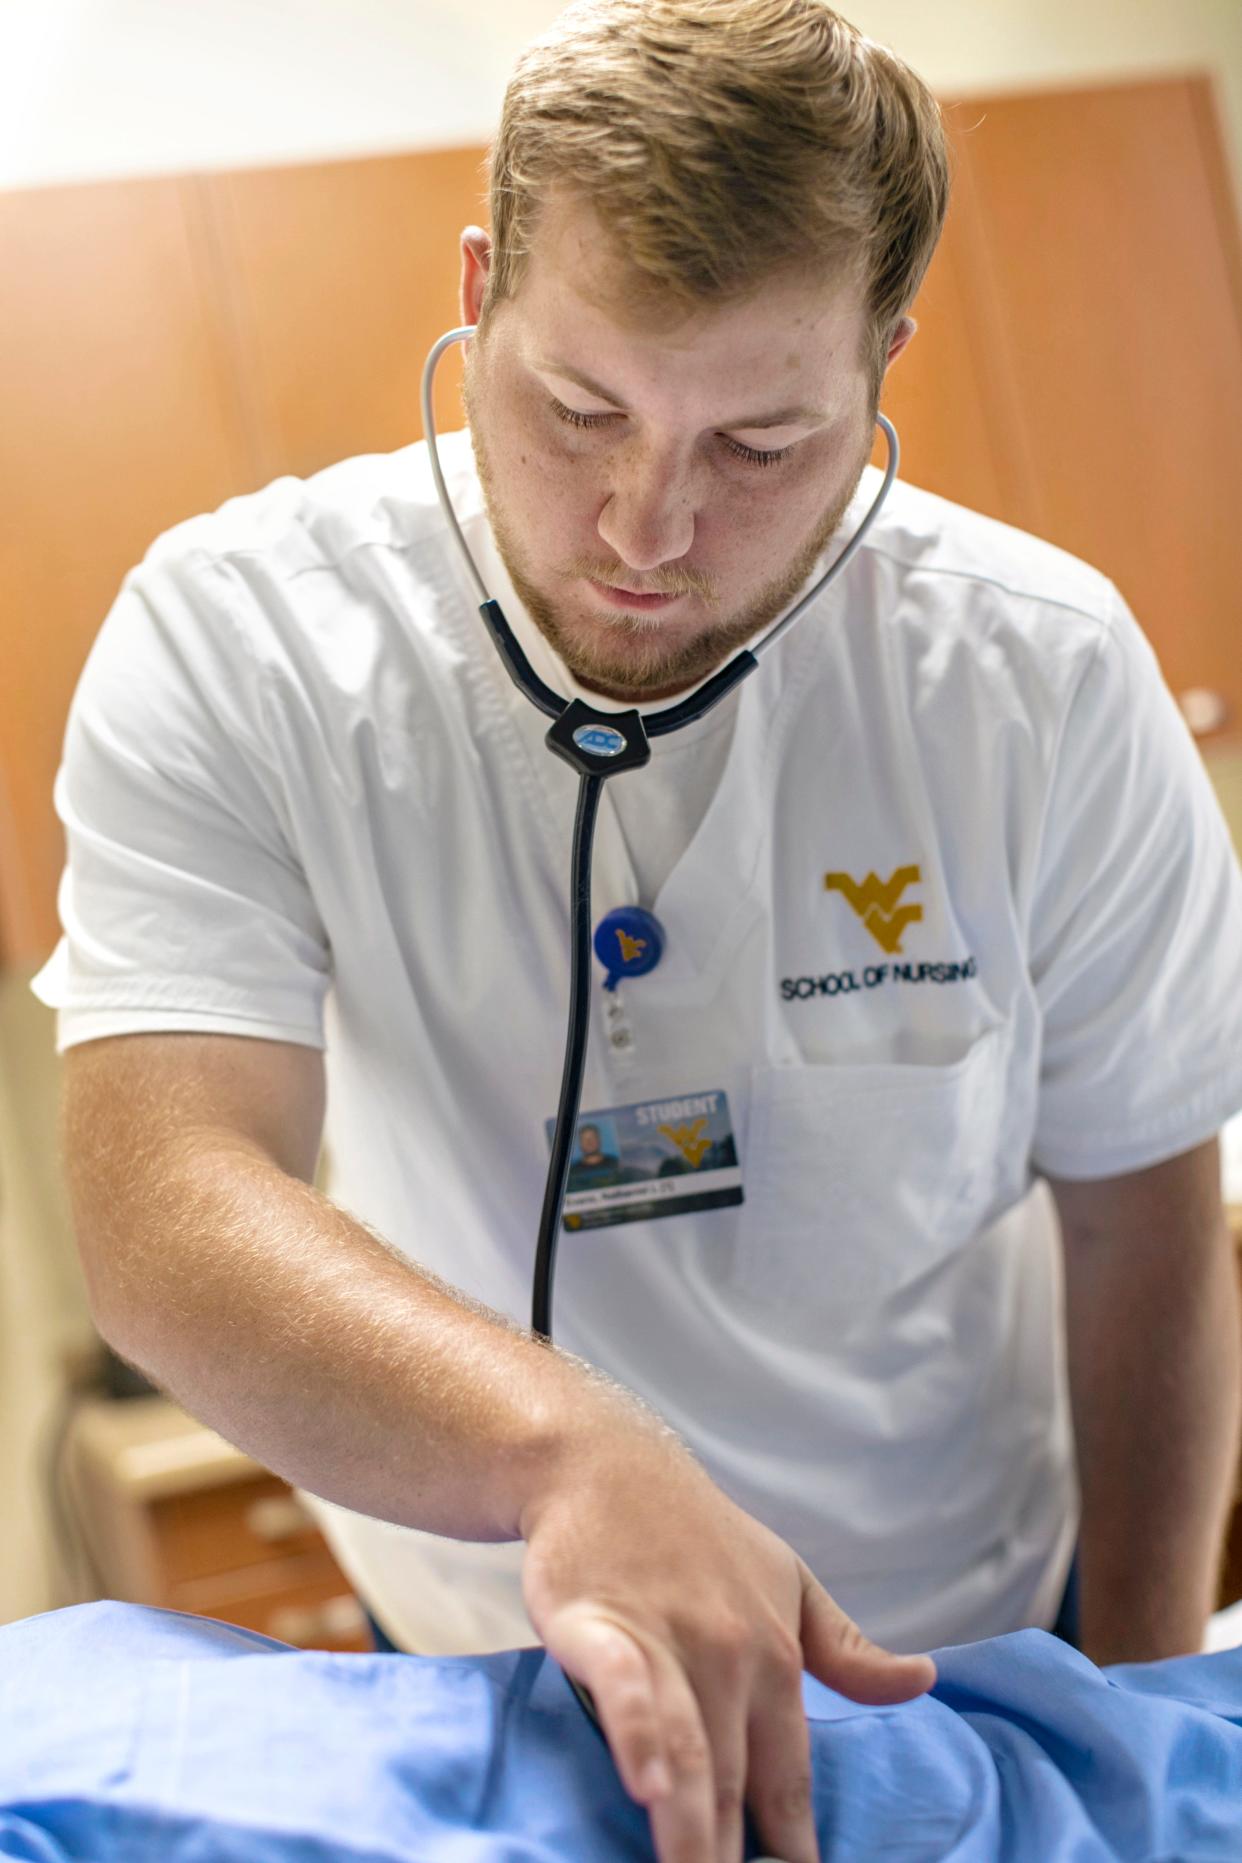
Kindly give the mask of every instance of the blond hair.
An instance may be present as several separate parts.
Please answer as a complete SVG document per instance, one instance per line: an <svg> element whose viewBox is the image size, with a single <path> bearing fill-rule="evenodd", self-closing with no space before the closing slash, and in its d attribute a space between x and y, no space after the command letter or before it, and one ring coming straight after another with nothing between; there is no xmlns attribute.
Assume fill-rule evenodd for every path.
<svg viewBox="0 0 1242 1863"><path fill-rule="evenodd" d="M866 314L861 358L876 406L893 334L919 288L942 230L950 186L948 148L938 105L918 74L819 0L579 0L522 53L508 87L488 166L493 255L480 321L518 289L547 190L562 183L596 209L625 275L624 315L680 318L701 307L743 300L776 273L861 280Z"/></svg>

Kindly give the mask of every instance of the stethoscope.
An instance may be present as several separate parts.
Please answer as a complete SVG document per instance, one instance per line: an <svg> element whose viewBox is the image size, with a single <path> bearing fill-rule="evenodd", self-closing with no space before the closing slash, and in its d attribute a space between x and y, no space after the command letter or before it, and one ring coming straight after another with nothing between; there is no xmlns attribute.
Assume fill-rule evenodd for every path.
<svg viewBox="0 0 1242 1863"><path fill-rule="evenodd" d="M879 512L896 475L900 452L896 430L883 414L875 416L887 439L888 461L882 485L858 529L833 564L753 648L743 649L690 695L667 708L650 713L598 711L579 699L567 700L551 690L533 670L497 602L490 597L456 518L439 462L431 389L439 357L449 345L472 337L475 325L446 332L431 348L424 366L421 387L423 427L438 497L479 598L481 614L507 672L526 698L553 721L545 739L549 749L579 773L580 781L572 840L570 1006L560 1094L540 1220L532 1294L532 1330L551 1343L552 1294L558 1237L588 1044L591 928L591 854L600 794L607 777L645 765L650 760L650 739L676 731L705 715L758 666L758 659L812 605L853 556ZM595 1726L599 1726L587 1691L568 1677Z"/></svg>

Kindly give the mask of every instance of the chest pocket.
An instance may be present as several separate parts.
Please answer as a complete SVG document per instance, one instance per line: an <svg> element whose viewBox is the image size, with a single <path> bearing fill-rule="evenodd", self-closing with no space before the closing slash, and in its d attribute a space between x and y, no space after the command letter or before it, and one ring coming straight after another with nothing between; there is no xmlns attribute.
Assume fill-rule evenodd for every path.
<svg viewBox="0 0 1242 1863"><path fill-rule="evenodd" d="M816 1065L754 1068L734 1279L744 1292L760 1301L812 1305L824 1313L826 1330L839 1337L964 1244L993 1214L995 1187L1001 1179L999 1152L1009 1031L1002 1025L982 1034L958 1059L934 1064Z"/></svg>

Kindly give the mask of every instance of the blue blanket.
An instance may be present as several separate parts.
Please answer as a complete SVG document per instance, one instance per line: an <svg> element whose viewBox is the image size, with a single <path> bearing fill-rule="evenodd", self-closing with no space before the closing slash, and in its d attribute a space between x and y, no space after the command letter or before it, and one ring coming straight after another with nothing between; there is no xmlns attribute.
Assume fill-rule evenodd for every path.
<svg viewBox="0 0 1242 1863"><path fill-rule="evenodd" d="M0 1857L38 1863L476 1863L654 1863L646 1815L625 1793L604 1743L586 1720L558 1666L539 1649L455 1659L307 1652L210 1620L118 1602L72 1607L0 1627ZM813 1753L817 1823L824 1862L1095 1863L1097 1859L1242 1860L1242 1650L1101 1671L1048 1633L1027 1631L935 1652L941 1678L933 1695L895 1708L865 1708L804 1677Z"/></svg>

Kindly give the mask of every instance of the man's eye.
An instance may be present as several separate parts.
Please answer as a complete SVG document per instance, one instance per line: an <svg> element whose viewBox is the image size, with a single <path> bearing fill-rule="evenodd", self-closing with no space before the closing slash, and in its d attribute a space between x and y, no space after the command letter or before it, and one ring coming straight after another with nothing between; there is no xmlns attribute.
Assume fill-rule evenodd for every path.
<svg viewBox="0 0 1242 1863"><path fill-rule="evenodd" d="M792 445L777 449L755 449L726 436L722 436L729 451L747 463L763 467L774 465L791 454L794 449Z"/></svg>
<svg viewBox="0 0 1242 1863"><path fill-rule="evenodd" d="M795 450L792 445L777 449L756 449L725 435L719 435L723 445L730 454L748 464L760 467L773 466L789 456ZM580 429L595 428L619 418L619 414L598 412L587 413L570 408L554 397L549 397L551 407L556 417L567 424Z"/></svg>
<svg viewBox="0 0 1242 1863"><path fill-rule="evenodd" d="M550 397L550 405L555 415L569 425L580 428L592 428L616 417L607 413L585 413L568 407L554 397Z"/></svg>

